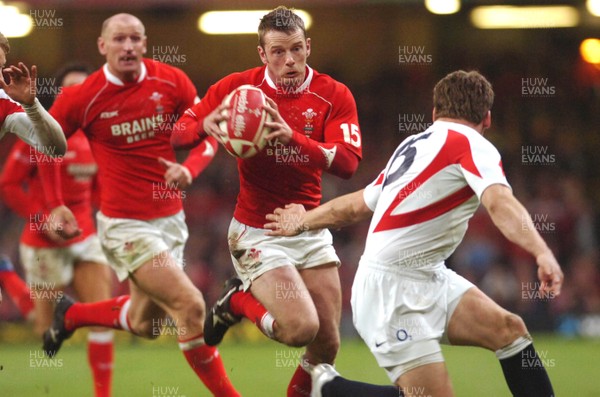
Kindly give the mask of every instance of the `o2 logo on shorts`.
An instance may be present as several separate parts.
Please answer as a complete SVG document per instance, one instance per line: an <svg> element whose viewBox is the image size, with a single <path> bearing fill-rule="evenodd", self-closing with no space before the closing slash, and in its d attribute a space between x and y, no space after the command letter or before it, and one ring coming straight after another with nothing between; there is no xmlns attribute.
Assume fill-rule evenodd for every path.
<svg viewBox="0 0 600 397"><path fill-rule="evenodd" d="M401 342L407 341L408 340L412 340L412 336L404 329L399 329L396 333L396 338Z"/></svg>

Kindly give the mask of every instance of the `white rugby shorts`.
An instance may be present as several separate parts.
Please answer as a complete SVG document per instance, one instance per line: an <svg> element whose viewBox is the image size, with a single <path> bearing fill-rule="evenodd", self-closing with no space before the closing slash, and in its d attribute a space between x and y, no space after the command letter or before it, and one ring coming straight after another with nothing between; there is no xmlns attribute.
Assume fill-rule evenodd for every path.
<svg viewBox="0 0 600 397"><path fill-rule="evenodd" d="M97 213L98 233L102 247L111 266L115 271L120 282L125 280L141 266L150 261L156 266L161 266L164 255L170 255L182 269L183 267L183 253L185 244L189 235L183 210L174 215L150 220L141 220L121 218L110 218L99 212Z"/></svg>
<svg viewBox="0 0 600 397"><path fill-rule="evenodd" d="M228 232L228 241L231 258L238 276L243 282L246 291L254 280L269 270L285 266L293 266L300 270L319 266L330 263L334 263L339 266L340 262L332 243L333 238L329 230L325 229L306 231L297 236L289 237L266 236L267 229L254 228L241 223L233 217Z"/></svg>
<svg viewBox="0 0 600 397"><path fill-rule="evenodd" d="M103 264L107 264L107 260L102 250L98 237L95 235L90 235L86 239L68 246L60 247L35 247L24 244L20 244L19 248L21 261L23 265L26 275L26 281L31 284L43 284L54 285L55 287L66 286L72 282L74 271L74 265L79 262L93 262Z"/></svg>
<svg viewBox="0 0 600 397"><path fill-rule="evenodd" d="M447 268L443 262L428 270L402 269L371 262L362 257L353 283L351 300L354 325L381 367L385 369L391 381L395 382L401 375L416 367L435 362L443 362L440 343L448 344L446 333L448 323L463 294L474 285L466 279Z"/></svg>

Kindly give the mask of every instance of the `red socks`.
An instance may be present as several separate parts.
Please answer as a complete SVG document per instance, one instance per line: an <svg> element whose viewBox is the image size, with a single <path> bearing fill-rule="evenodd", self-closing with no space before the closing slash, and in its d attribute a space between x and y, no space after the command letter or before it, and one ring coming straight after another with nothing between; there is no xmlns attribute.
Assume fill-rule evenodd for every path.
<svg viewBox="0 0 600 397"><path fill-rule="evenodd" d="M272 339L274 338L274 332L275 320L262 304L250 293L242 291L233 294L230 301L231 309L234 314L238 316L244 316L254 323L266 336Z"/></svg>
<svg viewBox="0 0 600 397"><path fill-rule="evenodd" d="M312 382L310 374L303 369L299 364L288 386L287 393L287 397L306 397L311 395L311 390Z"/></svg>
<svg viewBox="0 0 600 397"><path fill-rule="evenodd" d="M127 323L127 313L129 305L129 295L125 295L103 301L88 303L74 303L67 311L65 317L65 326L69 332L84 326L102 326L115 329L122 329L130 331L130 327Z"/></svg>
<svg viewBox="0 0 600 397"><path fill-rule="evenodd" d="M114 358L113 331L106 331L104 332L89 332L88 337L88 360L92 373L94 383L95 397L110 397L111 393L112 375Z"/></svg>
<svg viewBox="0 0 600 397"><path fill-rule="evenodd" d="M8 295L17 307L24 318L27 319L33 309L34 305L30 295L30 290L26 283L22 280L16 272L11 270L0 271L0 284L3 288L4 292Z"/></svg>
<svg viewBox="0 0 600 397"><path fill-rule="evenodd" d="M190 366L208 389L217 397L239 397L240 395L233 386L226 373L222 360L216 347L205 345L201 334L193 338L179 341L179 346L187 360Z"/></svg>

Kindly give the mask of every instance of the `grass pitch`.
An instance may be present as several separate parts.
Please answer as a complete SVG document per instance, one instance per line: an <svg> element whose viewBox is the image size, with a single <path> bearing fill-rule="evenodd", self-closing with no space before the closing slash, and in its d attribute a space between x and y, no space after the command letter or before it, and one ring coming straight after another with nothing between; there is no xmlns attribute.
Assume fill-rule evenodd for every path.
<svg viewBox="0 0 600 397"><path fill-rule="evenodd" d="M50 360L43 356L39 344L28 339L9 343L4 333L0 344L0 397L42 397L49 396L72 397L93 396L90 372L87 363L85 344L85 333L78 333L74 339L67 341L55 359ZM210 395L193 373L178 349L174 337L164 336L157 341L148 342L120 333L116 343L113 382L113 397L186 397ZM285 396L286 386L294 371L302 352L268 341L259 336L249 341L241 342L228 338L219 349L231 379L243 396ZM534 345L548 370L558 396L600 396L600 363L600 340L566 339L553 336L536 336ZM446 347L444 351L456 396L509 396L499 364L493 353L480 349L461 347ZM361 340L357 339L344 339L337 363L337 370L348 378L380 384L388 384L387 378Z"/></svg>

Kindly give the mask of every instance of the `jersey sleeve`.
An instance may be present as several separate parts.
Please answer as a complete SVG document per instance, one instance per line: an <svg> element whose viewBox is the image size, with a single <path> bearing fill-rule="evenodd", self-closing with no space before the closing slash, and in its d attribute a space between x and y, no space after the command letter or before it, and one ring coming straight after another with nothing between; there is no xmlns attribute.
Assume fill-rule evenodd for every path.
<svg viewBox="0 0 600 397"><path fill-rule="evenodd" d="M234 89L234 80L237 74L230 75L222 79L210 87L201 101L192 107L191 109L194 116L200 122L218 106L222 103L223 99ZM199 127L203 127L201 123Z"/></svg>
<svg viewBox="0 0 600 397"><path fill-rule="evenodd" d="M233 78L233 74L219 81L210 87L203 98L199 102L188 108L174 126L171 138L171 145L176 149L188 149L198 145L207 134L203 130L203 120L209 114L220 104L224 98L232 90Z"/></svg>
<svg viewBox="0 0 600 397"><path fill-rule="evenodd" d="M192 82L189 78L184 72L179 69L175 69L177 74L178 85L177 89L180 96L180 102L178 107L176 111L179 116L183 115L186 110L191 107L196 103L198 96L196 88Z"/></svg>
<svg viewBox="0 0 600 397"><path fill-rule="evenodd" d="M59 159L47 157L42 161L38 161L38 171L44 195L45 205L48 210L51 210L57 207L65 204L62 191L61 163L62 159L58 158Z"/></svg>
<svg viewBox="0 0 600 397"><path fill-rule="evenodd" d="M500 153L491 143L481 136L477 136L476 139L470 139L470 150L464 152L460 159L460 169L467 182L476 195L480 198L486 188L494 184L501 184L510 187L503 170Z"/></svg>
<svg viewBox="0 0 600 397"><path fill-rule="evenodd" d="M60 125L64 133L67 138L74 134L81 127L80 114L80 110L77 104L81 102L76 100L78 99L77 90L80 86L74 86L72 87L63 87L60 94L57 97L50 109L49 112Z"/></svg>
<svg viewBox="0 0 600 397"><path fill-rule="evenodd" d="M6 93L2 90L0 90L0 126L2 126L2 130L6 132L5 127L5 122L7 117L13 114L18 113L24 113L23 108L16 102L10 99Z"/></svg>
<svg viewBox="0 0 600 397"><path fill-rule="evenodd" d="M340 143L356 155L359 159L362 158L362 139L358 119L357 107L353 96L349 89L344 85L336 82L337 86L332 99L332 110L326 121L324 135L325 142L332 143Z"/></svg>
<svg viewBox="0 0 600 397"><path fill-rule="evenodd" d="M379 173L377 178L364 188L363 196L365 203L369 208L370 210L374 212L378 201L382 191L383 183L385 175L385 170Z"/></svg>
<svg viewBox="0 0 600 397"><path fill-rule="evenodd" d="M46 140L44 135L55 136L62 135L62 132L54 120L50 117L36 97L34 104L26 108L11 99L4 91L0 90L0 137L4 136L7 132L13 133L28 144L39 149L46 149L50 152L50 147L55 143L54 140Z"/></svg>
<svg viewBox="0 0 600 397"><path fill-rule="evenodd" d="M196 178L210 163L213 159L218 149L218 144L216 139L212 137L206 137L202 142L202 143L195 148L191 150L187 158L183 164L183 166L187 167L193 178Z"/></svg>
<svg viewBox="0 0 600 397"><path fill-rule="evenodd" d="M330 114L326 117L324 129L324 142L315 141L297 131L293 131L292 142L301 146L310 160L308 164L345 179L350 178L355 172L362 157L362 142L355 101L347 87L340 83L334 81L335 87L334 92L330 99L331 107Z"/></svg>
<svg viewBox="0 0 600 397"><path fill-rule="evenodd" d="M0 189L3 200L9 208L23 218L28 218L37 211L35 203L31 196L31 192L26 189L24 182L28 181L35 168L35 162L34 149L22 141L17 141L11 150L0 177Z"/></svg>

